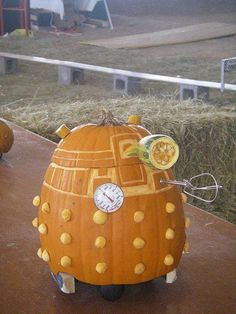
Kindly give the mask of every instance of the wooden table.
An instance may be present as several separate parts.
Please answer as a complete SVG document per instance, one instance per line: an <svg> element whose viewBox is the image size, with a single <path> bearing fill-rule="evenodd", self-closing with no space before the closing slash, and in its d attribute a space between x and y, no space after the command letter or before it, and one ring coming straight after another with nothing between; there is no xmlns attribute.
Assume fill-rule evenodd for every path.
<svg viewBox="0 0 236 314"><path fill-rule="evenodd" d="M192 220L192 225L188 232L188 237L191 247L190 254L183 255L178 271L178 280L173 284L167 285L162 278L146 283L127 287L121 299L115 302L109 302L102 299L95 286L79 283L77 287L77 293L70 295L63 294L52 279L47 265L37 257L36 253L39 246L39 237L31 223L32 219L37 215L32 203L32 198L39 193L45 171L50 161L51 154L55 148L55 144L45 139L18 127L14 126L15 142L11 151L0 160L0 243L1 247L0 264L0 314L7 314L21 313L28 314L74 313L99 314L114 314L118 313L127 314L151 314L156 313L165 314L213 314L236 313L236 226L222 220L197 208L187 205L185 209L186 213Z"/></svg>

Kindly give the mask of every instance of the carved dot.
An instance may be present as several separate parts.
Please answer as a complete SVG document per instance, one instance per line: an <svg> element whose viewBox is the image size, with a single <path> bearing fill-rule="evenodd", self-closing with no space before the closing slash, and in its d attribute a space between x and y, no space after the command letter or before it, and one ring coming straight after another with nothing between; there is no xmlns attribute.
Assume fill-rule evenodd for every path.
<svg viewBox="0 0 236 314"><path fill-rule="evenodd" d="M63 256L60 261L61 266L65 268L70 267L72 262L70 257L66 256Z"/></svg>
<svg viewBox="0 0 236 314"><path fill-rule="evenodd" d="M54 132L62 139L63 139L70 134L71 131L70 130L65 124L63 124Z"/></svg>
<svg viewBox="0 0 236 314"><path fill-rule="evenodd" d="M169 202L167 202L166 207L166 212L169 213L173 213L175 211L176 207L173 203Z"/></svg>
<svg viewBox="0 0 236 314"><path fill-rule="evenodd" d="M98 236L95 240L94 244L96 248L104 248L106 244L106 240L105 237L101 236Z"/></svg>
<svg viewBox="0 0 236 314"><path fill-rule="evenodd" d="M35 196L33 200L33 204L36 208L37 207L39 206L41 201L40 196Z"/></svg>
<svg viewBox="0 0 236 314"><path fill-rule="evenodd" d="M181 198L183 203L186 203L188 199L187 195L183 193L181 193Z"/></svg>
<svg viewBox="0 0 236 314"><path fill-rule="evenodd" d="M129 124L140 125L141 123L141 116L135 115L130 115L128 118L128 122Z"/></svg>
<svg viewBox="0 0 236 314"><path fill-rule="evenodd" d="M70 209L64 209L61 214L61 216L64 222L67 222L71 220L72 213Z"/></svg>
<svg viewBox="0 0 236 314"><path fill-rule="evenodd" d="M98 263L96 266L96 271L100 274L102 274L106 272L108 267L107 268L107 264L103 262L102 263Z"/></svg>
<svg viewBox="0 0 236 314"><path fill-rule="evenodd" d="M62 233L60 237L60 241L64 244L66 245L71 243L72 239L71 235L68 233Z"/></svg>
<svg viewBox="0 0 236 314"><path fill-rule="evenodd" d="M37 217L33 219L32 224L35 228L38 228L39 223L38 218L39 217Z"/></svg>
<svg viewBox="0 0 236 314"><path fill-rule="evenodd" d="M139 223L143 221L145 216L144 212L142 211L136 211L134 214L134 221L137 223Z"/></svg>
<svg viewBox="0 0 236 314"><path fill-rule="evenodd" d="M137 249L140 249L144 247L145 246L145 242L142 238L136 237L138 238L135 238L133 242L133 246Z"/></svg>
<svg viewBox="0 0 236 314"><path fill-rule="evenodd" d="M101 224L105 224L107 220L107 214L105 212L98 210L94 213L93 218L94 223L101 225Z"/></svg>
<svg viewBox="0 0 236 314"><path fill-rule="evenodd" d="M190 247L189 242L185 242L183 250L184 253L189 253L190 249Z"/></svg>
<svg viewBox="0 0 236 314"><path fill-rule="evenodd" d="M43 253L41 248L39 248L37 252L38 257L42 259L42 255Z"/></svg>
<svg viewBox="0 0 236 314"><path fill-rule="evenodd" d="M45 204L44 202L41 208L41 210L45 213L49 213L50 212L50 208L49 203L45 202Z"/></svg>
<svg viewBox="0 0 236 314"><path fill-rule="evenodd" d="M141 263L140 263L136 265L134 269L134 273L138 275L142 274L145 270L145 265Z"/></svg>
<svg viewBox="0 0 236 314"><path fill-rule="evenodd" d="M186 217L185 220L185 227L186 229L190 227L191 223L191 221L189 217Z"/></svg>
<svg viewBox="0 0 236 314"><path fill-rule="evenodd" d="M50 256L47 250L44 250L42 254L42 258L45 262L49 262L50 260Z"/></svg>
<svg viewBox="0 0 236 314"><path fill-rule="evenodd" d="M173 264L174 263L174 259L172 255L168 254L165 258L164 260L164 264L167 266L169 266Z"/></svg>
<svg viewBox="0 0 236 314"><path fill-rule="evenodd" d="M45 234L43 235L47 234L48 230L46 225L44 224L40 224L38 228L38 232L39 230L40 234Z"/></svg>
<svg viewBox="0 0 236 314"><path fill-rule="evenodd" d="M169 240L174 239L175 235L175 233L173 229L169 228L166 230L165 237L165 238Z"/></svg>

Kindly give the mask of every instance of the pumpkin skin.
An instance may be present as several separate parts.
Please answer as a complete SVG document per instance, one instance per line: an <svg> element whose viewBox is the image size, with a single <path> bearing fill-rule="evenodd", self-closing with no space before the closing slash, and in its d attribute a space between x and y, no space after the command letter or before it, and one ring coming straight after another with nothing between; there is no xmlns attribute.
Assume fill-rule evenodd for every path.
<svg viewBox="0 0 236 314"><path fill-rule="evenodd" d="M7 125L4 121L0 120L0 154L5 153L6 153L10 150L12 146L14 141L14 137L12 129Z"/></svg>
<svg viewBox="0 0 236 314"><path fill-rule="evenodd" d="M34 226L39 227L41 247L37 254L47 262L53 273L65 272L84 282L97 285L122 284L132 284L147 281L161 276L176 268L181 257L185 242L185 221L182 204L181 194L175 186L160 184L160 178L173 179L172 171L155 171L144 164L135 156L128 156L125 152L129 146L135 145L144 137L150 135L148 131L139 125L101 126L91 124L81 126L74 129L61 140L52 157L52 161L46 172L40 196L34 199L34 205L39 208L38 219L34 220ZM124 196L124 202L118 210L112 213L105 213L98 209L94 202L94 193L97 187L108 182L114 183L122 189Z"/></svg>

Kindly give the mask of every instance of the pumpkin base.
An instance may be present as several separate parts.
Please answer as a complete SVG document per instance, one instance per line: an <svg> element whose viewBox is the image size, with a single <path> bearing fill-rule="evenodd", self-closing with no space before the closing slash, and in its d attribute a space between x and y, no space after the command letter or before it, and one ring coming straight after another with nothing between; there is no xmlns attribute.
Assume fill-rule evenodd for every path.
<svg viewBox="0 0 236 314"><path fill-rule="evenodd" d="M165 275L165 280L167 284L171 284L175 282L177 280L176 269L173 270Z"/></svg>
<svg viewBox="0 0 236 314"><path fill-rule="evenodd" d="M54 280L57 284L60 290L64 293L68 294L75 293L75 281L74 277L66 273L59 273L56 275L52 273L51 274Z"/></svg>
<svg viewBox="0 0 236 314"><path fill-rule="evenodd" d="M98 286L98 289L101 295L105 300L110 301L115 301L119 299L120 299L123 294L125 289L125 285L107 285L103 286Z"/></svg>
<svg viewBox="0 0 236 314"><path fill-rule="evenodd" d="M105 300L110 301L115 301L121 298L124 292L126 284L112 284L110 285L103 285L97 286L97 289L100 294ZM72 276L66 273L62 273L60 272L57 274L53 274L51 271L51 274L58 287L63 293L68 294L75 293L75 283L77 280ZM177 278L176 273L176 269L175 269L170 272L162 276L167 284L171 284L175 282Z"/></svg>

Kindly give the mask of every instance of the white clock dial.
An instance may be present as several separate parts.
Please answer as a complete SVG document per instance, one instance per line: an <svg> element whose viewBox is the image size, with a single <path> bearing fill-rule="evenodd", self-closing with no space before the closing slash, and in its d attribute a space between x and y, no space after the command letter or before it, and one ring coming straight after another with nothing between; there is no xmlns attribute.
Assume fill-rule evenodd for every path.
<svg viewBox="0 0 236 314"><path fill-rule="evenodd" d="M111 183L106 183L97 187L94 194L94 201L96 206L101 210L107 213L113 212L119 209L122 205L124 200L124 196L123 192L119 186L115 184Z"/></svg>

